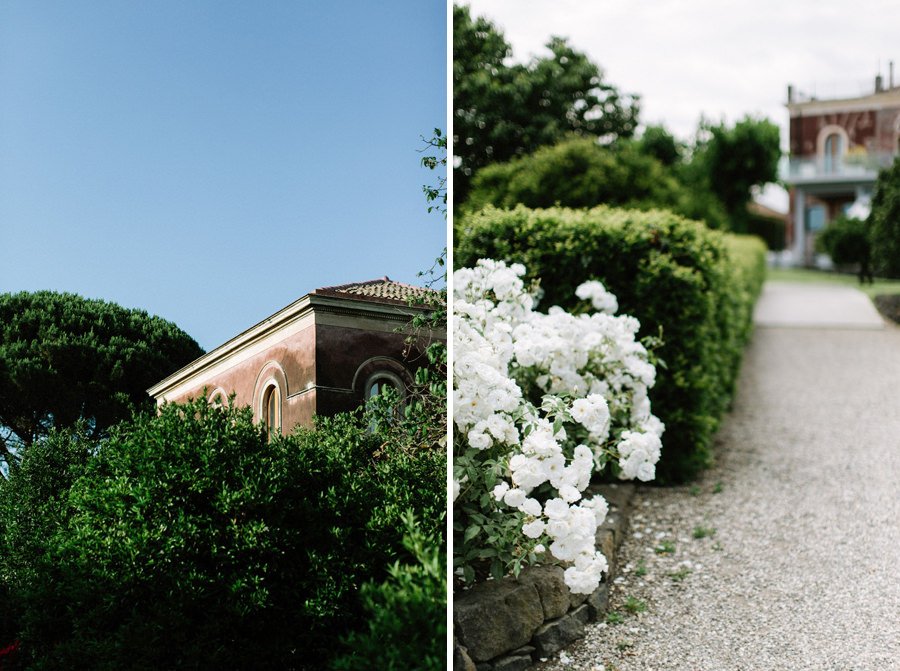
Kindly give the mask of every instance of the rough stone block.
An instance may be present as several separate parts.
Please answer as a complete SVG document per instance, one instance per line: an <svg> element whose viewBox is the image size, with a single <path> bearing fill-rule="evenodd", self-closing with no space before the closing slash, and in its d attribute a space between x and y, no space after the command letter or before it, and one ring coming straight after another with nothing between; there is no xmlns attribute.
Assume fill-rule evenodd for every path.
<svg viewBox="0 0 900 671"><path fill-rule="evenodd" d="M587 599L589 595L581 593L575 593L569 592L569 610L573 609L584 603Z"/></svg>
<svg viewBox="0 0 900 671"><path fill-rule="evenodd" d="M584 624L577 618L569 614L546 624L538 629L532 641L539 657L547 657L557 652L570 643L584 635Z"/></svg>
<svg viewBox="0 0 900 671"><path fill-rule="evenodd" d="M533 585L510 580L487 581L477 585L455 599L454 610L455 633L473 661L480 662L489 660L527 644L544 621L543 610L537 588Z"/></svg>
<svg viewBox="0 0 900 671"><path fill-rule="evenodd" d="M620 544L624 537L624 524L625 516L618 512L610 512L601 526L602 529L606 529L612 531L614 535L614 540L616 547Z"/></svg>
<svg viewBox="0 0 900 671"><path fill-rule="evenodd" d="M594 485L590 487L591 492L601 494L608 502L611 510L615 510L620 513L625 513L635 492L635 485L631 483L615 483L611 484Z"/></svg>
<svg viewBox="0 0 900 671"><path fill-rule="evenodd" d="M453 659L453 671L477 671L474 663L469 656L465 648L459 645L458 641L454 636Z"/></svg>
<svg viewBox="0 0 900 671"><path fill-rule="evenodd" d="M608 610L609 594L609 584L604 581L588 598L585 605L589 607L589 616L591 621L595 621L601 618Z"/></svg>
<svg viewBox="0 0 900 671"><path fill-rule="evenodd" d="M596 534L596 547L601 551L608 561L609 567L608 576L615 575L616 569L616 546L614 534L611 530L601 527Z"/></svg>
<svg viewBox="0 0 900 671"><path fill-rule="evenodd" d="M531 655L508 655L495 660L493 664L493 671L524 671L532 665L533 661Z"/></svg>
<svg viewBox="0 0 900 671"><path fill-rule="evenodd" d="M583 625L587 624L590 620L590 610L588 604L583 604L569 613L569 615L579 621Z"/></svg>
<svg viewBox="0 0 900 671"><path fill-rule="evenodd" d="M541 601L545 621L555 619L562 616L570 609L570 592L564 581L564 570L561 566L548 565L542 566L530 567L522 572L518 579L520 583L533 585L537 590Z"/></svg>

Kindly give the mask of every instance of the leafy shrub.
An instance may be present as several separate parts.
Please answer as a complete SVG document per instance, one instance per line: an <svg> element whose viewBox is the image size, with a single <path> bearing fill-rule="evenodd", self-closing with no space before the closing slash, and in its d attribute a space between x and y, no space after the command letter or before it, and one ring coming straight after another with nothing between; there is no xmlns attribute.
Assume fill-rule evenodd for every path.
<svg viewBox="0 0 900 671"><path fill-rule="evenodd" d="M5 647L19 637L27 607L27 596L46 575L41 568L47 568L45 556L48 550L48 542L67 522L69 508L67 502L70 487L83 473L90 457L92 444L85 435L84 426L69 430L51 431L46 439L34 445L27 451L18 467L11 471L8 479L0 478L0 649Z"/></svg>
<svg viewBox="0 0 900 671"><path fill-rule="evenodd" d="M511 207L519 203L529 207L547 207L559 204L571 207L590 207L604 203L615 205L670 202L674 200L677 185L657 160L636 150L629 142L613 148L601 146L592 138L576 138L555 145L537 149L534 153L507 163L497 163L483 168L475 178L469 204L474 210L490 204L500 207Z"/></svg>
<svg viewBox="0 0 900 671"><path fill-rule="evenodd" d="M711 227L718 228L722 222L721 206L711 197L705 198L695 189L687 190L676 177L677 171L666 167L653 156L645 154L642 146L624 140L612 146L602 146L592 139L571 139L557 145L540 149L533 154L510 162L491 165L481 171L474 181L474 188L465 208L475 211L489 204L499 207L511 207L520 204L533 208L559 206L578 208L603 204L641 209L664 207L705 219Z"/></svg>
<svg viewBox="0 0 900 671"><path fill-rule="evenodd" d="M891 167L880 172L874 188L871 212L868 220L872 250L872 259L875 272L888 277L900 277L900 159L897 159Z"/></svg>
<svg viewBox="0 0 900 671"><path fill-rule="evenodd" d="M683 158L686 148L674 138L663 126L651 125L646 127L637 144L641 152L656 159L665 166L672 166L678 164Z"/></svg>
<svg viewBox="0 0 900 671"><path fill-rule="evenodd" d="M834 263L840 266L868 263L871 255L871 247L866 222L859 219L841 216L837 218L828 225L817 238L817 243L822 251L828 253Z"/></svg>
<svg viewBox="0 0 900 671"><path fill-rule="evenodd" d="M338 636L366 623L358 590L364 582L385 580L388 566L402 556L403 514L410 509L423 521L423 533L435 534L445 507L445 456L436 449L417 454L384 443L369 430L365 417L345 415L322 421L317 428L267 442L264 431L251 423L249 410L213 408L201 400L186 405L165 405L158 417L141 417L115 428L70 490L64 522L46 541L46 554L18 595L24 610L21 635L23 652L35 668L153 669L164 668L321 668L335 651Z"/></svg>
<svg viewBox="0 0 900 671"><path fill-rule="evenodd" d="M719 228L722 223L722 208L714 198L698 198L694 191L686 189L675 176L675 171L666 167L654 157L645 153L641 145L626 141L610 146L601 146L593 138L573 138L555 145L538 149L534 153L507 163L496 163L483 168L473 180L473 189L465 206L465 210L474 211L489 205L509 209L518 204L533 208L560 206L576 208L586 208L603 204L641 209L664 207L691 216L706 218L710 227Z"/></svg>
<svg viewBox="0 0 900 671"><path fill-rule="evenodd" d="M445 553L439 536L427 536L417 524L413 515L409 513L404 516L404 546L411 555L413 563L395 562L389 569L389 578L382 583L368 582L361 589L364 607L370 619L366 630L350 633L343 642L346 651L334 661L331 667L337 671L406 671L413 668L422 671L437 671L445 668L446 612L447 590Z"/></svg>
<svg viewBox="0 0 900 671"><path fill-rule="evenodd" d="M764 278L764 247L758 239L734 238L664 211L639 212L602 207L580 211L557 208L537 211L519 207L508 212L491 208L460 218L456 224L455 261L458 267L473 265L480 257L524 263L531 278L541 278L542 306L575 307L574 289L585 280L598 279L618 297L620 312L636 316L641 321L641 336L662 334L664 344L656 353L665 364L650 395L654 411L666 425L666 437L656 479L663 481L687 480L710 462L710 439L729 403L743 350L751 325L752 307Z"/></svg>

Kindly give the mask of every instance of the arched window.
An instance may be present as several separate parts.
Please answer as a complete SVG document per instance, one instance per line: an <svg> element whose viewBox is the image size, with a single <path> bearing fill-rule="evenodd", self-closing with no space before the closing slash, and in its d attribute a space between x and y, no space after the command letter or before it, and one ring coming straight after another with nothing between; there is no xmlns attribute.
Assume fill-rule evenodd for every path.
<svg viewBox="0 0 900 671"><path fill-rule="evenodd" d="M281 434L282 424L282 419L281 396L278 386L274 384L270 384L265 390L262 397L262 403L260 416L264 422L266 427L267 433L270 439L274 436Z"/></svg>
<svg viewBox="0 0 900 671"><path fill-rule="evenodd" d="M366 400L373 398L382 394L389 388L395 390L401 400L405 397L405 385L398 375L388 371L378 371L370 375L367 380L364 392L364 396Z"/></svg>
<svg viewBox="0 0 900 671"><path fill-rule="evenodd" d="M825 139L824 150L824 166L825 172L830 173L837 172L840 167L840 161L843 154L843 139L841 135L837 133L829 134Z"/></svg>
<svg viewBox="0 0 900 671"><path fill-rule="evenodd" d="M220 388L214 391L209 397L208 401L210 405L223 408L227 406L227 398L223 390Z"/></svg>
<svg viewBox="0 0 900 671"><path fill-rule="evenodd" d="M821 171L825 173L836 173L841 172L844 158L850 146L850 139L846 129L836 124L830 124L820 129L817 136L817 153L819 157L819 166Z"/></svg>

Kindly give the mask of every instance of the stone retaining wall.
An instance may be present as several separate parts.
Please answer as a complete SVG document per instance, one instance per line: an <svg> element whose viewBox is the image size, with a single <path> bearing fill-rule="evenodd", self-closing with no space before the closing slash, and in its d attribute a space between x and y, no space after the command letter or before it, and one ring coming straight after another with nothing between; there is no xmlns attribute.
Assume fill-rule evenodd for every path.
<svg viewBox="0 0 900 671"><path fill-rule="evenodd" d="M609 562L609 573L596 591L589 595L571 595L563 580L563 567L552 565L526 568L518 577L480 583L454 597L454 671L522 671L539 659L552 655L583 635L585 624L603 616L607 610L609 582L616 571L616 552L626 530L628 509L634 490L634 484L593 485L589 490L603 495L609 503L609 513L604 523L597 531L596 542Z"/></svg>

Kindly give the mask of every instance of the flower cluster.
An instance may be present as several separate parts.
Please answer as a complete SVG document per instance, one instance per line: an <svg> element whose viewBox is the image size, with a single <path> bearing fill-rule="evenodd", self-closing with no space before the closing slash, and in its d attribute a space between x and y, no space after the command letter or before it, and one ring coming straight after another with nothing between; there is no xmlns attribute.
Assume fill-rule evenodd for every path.
<svg viewBox="0 0 900 671"><path fill-rule="evenodd" d="M596 313L574 315L552 306L546 314L535 311L535 295L524 288L524 267L483 259L475 267L454 273L454 421L457 429L454 450L455 529L459 535L455 564L467 582L475 578L477 566L488 564L494 576L517 572L523 565L551 558L567 563L564 580L573 592L587 593L595 590L608 563L595 546L595 531L607 514L607 505L601 496L584 496L593 474L609 465L623 478L652 479L660 454L662 423L651 413L648 391L655 381L655 370L643 345L635 339L640 324L630 316L615 316L617 299L595 280L580 285L575 294L591 303Z"/></svg>

